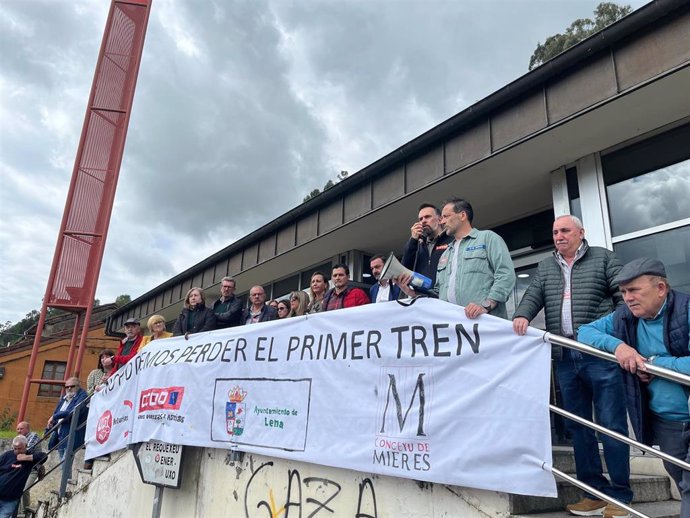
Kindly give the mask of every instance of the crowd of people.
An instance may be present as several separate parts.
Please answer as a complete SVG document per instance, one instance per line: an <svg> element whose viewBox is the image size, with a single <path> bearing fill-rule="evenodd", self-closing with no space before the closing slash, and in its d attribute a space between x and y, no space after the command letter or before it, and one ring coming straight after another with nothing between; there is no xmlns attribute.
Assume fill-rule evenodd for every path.
<svg viewBox="0 0 690 518"><path fill-rule="evenodd" d="M565 410L591 421L595 410L598 424L627 436L629 414L637 440L656 445L674 457L687 461L690 442L690 418L687 389L676 383L647 373L648 364L690 375L690 295L671 289L663 263L653 258L639 258L623 266L612 251L588 244L582 222L573 215L557 216L553 224L554 253L540 262L532 281L511 318L515 334L524 335L530 322L544 309L547 331L614 353L620 365L569 348L556 351L556 374ZM368 291L351 285L348 264L334 264L329 277L321 271L312 274L308 291L294 291L285 299L267 301L263 286L252 286L246 308L235 294L236 282L232 277L222 278L219 299L207 307L203 289L193 286L185 296L183 308L170 334L163 316L154 314L148 321L149 335L144 338L139 320L132 318L124 322L125 335L116 353L106 349L99 355L99 368L88 376L87 392L99 391L108 377L153 340L263 322L424 295L462 306L466 318L474 319L486 314L509 319L506 303L513 293L516 277L508 247L498 233L473 227L474 211L469 201L453 197L438 207L428 203L421 205L402 252L402 265L431 279L432 289L415 289L410 274L399 274L392 278L382 275L386 258L380 254L371 257L370 266L375 282ZM592 429L568 420L566 425L573 442L577 478L601 493L627 505L633 498L630 477L629 445L605 435L600 435L609 476L604 477L596 434ZM625 509L586 492L581 500L566 507L572 515L610 518L630 516ZM669 462L664 465L681 493L682 518L690 518L690 474ZM65 384L67 391L48 425L59 423L77 397L87 397L74 377Z"/></svg>

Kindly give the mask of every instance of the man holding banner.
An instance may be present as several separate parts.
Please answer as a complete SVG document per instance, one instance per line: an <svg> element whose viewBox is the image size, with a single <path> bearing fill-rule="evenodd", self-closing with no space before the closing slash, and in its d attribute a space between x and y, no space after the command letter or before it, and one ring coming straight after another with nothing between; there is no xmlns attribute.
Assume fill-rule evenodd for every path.
<svg viewBox="0 0 690 518"><path fill-rule="evenodd" d="M590 247L585 239L582 223L575 216L565 215L556 219L553 225L554 254L539 263L534 279L526 291L513 317L513 329L517 335L524 335L531 320L544 307L547 331L573 339L578 328L610 312L622 301L614 279L622 265L613 252L601 247ZM627 425L622 377L618 366L605 360L570 349L564 349L556 364L556 375L561 390L564 409L592 422L592 404L596 407L599 424L627 436ZM592 429L566 419L566 426L572 435L577 478L592 487L626 504L632 500L633 493L630 484L629 446L604 434L601 438L611 482L604 477L596 435ZM580 516L603 515L608 518L627 516L627 512L587 493L581 501L567 506L569 513Z"/></svg>

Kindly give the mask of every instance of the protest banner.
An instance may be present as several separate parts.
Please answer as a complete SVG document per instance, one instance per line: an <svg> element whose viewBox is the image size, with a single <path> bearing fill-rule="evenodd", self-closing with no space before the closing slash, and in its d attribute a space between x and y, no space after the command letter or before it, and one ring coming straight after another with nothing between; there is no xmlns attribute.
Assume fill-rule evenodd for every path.
<svg viewBox="0 0 690 518"><path fill-rule="evenodd" d="M523 338L513 334L511 322L487 315L470 321L459 306L432 299L420 299L408 308L394 301L199 334L154 341L108 380L107 388L93 397L87 428L87 459L133 444L153 440L182 445L230 449L398 477L522 494L556 496L555 480L549 470L552 463L549 414L550 344L543 341L543 333L531 328Z"/></svg>

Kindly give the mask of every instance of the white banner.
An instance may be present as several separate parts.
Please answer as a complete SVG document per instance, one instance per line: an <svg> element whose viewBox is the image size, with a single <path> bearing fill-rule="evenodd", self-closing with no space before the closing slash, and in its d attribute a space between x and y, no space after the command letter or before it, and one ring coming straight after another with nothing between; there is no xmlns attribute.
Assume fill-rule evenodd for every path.
<svg viewBox="0 0 690 518"><path fill-rule="evenodd" d="M187 342L182 336L153 342L108 380L108 387L93 397L87 428L87 459L152 439L174 444L231 449L373 473L476 488L542 496L557 496L552 473L549 410L550 344L543 342L543 333L531 328L523 338L513 334L511 322L487 315L470 321L459 306L424 298L407 307L390 302L192 335Z"/></svg>

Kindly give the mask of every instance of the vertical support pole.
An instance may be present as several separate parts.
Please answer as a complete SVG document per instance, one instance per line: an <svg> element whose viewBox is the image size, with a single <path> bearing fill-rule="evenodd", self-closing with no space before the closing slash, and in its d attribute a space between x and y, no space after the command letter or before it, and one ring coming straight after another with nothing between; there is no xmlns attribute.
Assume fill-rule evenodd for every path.
<svg viewBox="0 0 690 518"><path fill-rule="evenodd" d="M78 337L81 321L81 312L75 312L75 321L69 348L67 362L65 370L65 380L72 376L72 369L74 362L74 357L76 349L77 341L77 335Z"/></svg>
<svg viewBox="0 0 690 518"><path fill-rule="evenodd" d="M163 486L156 485L154 494L152 514L152 518L160 518L163 498L163 490L164 490Z"/></svg>
<svg viewBox="0 0 690 518"><path fill-rule="evenodd" d="M32 348L27 375L25 379L20 406L18 414L18 422L23 421L26 413L30 388L32 382L34 370L38 355L42 334L41 332L45 323L47 308L45 301L42 307L37 326L37 330Z"/></svg>
<svg viewBox="0 0 690 518"><path fill-rule="evenodd" d="M66 494L67 481L71 476L74 454L74 439L77 427L79 424L82 407L87 403L88 399L86 399L79 404L74 410L71 415L69 433L67 439L67 443L64 456L62 470L62 475L59 493L60 498L64 498Z"/></svg>
<svg viewBox="0 0 690 518"><path fill-rule="evenodd" d="M87 346L86 342L90 325L93 306L93 304L88 306L84 319L81 336L79 344L77 359L76 364L74 371L74 376L79 377L84 353Z"/></svg>

